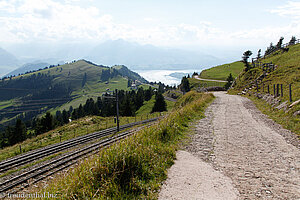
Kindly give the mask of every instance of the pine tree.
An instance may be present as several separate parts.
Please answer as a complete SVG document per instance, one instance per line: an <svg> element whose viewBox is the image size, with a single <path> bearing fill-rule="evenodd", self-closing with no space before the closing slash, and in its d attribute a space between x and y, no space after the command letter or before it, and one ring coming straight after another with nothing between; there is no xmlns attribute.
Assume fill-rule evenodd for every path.
<svg viewBox="0 0 300 200"><path fill-rule="evenodd" d="M180 86L181 91L184 93L191 91L190 90L189 80L188 80L186 76L185 75L182 79Z"/></svg>
<svg viewBox="0 0 300 200"><path fill-rule="evenodd" d="M284 38L285 37L281 37L278 42L276 46L277 49L280 49L282 45Z"/></svg>
<svg viewBox="0 0 300 200"><path fill-rule="evenodd" d="M157 92L155 98L155 103L152 109L151 113L156 112L160 112L167 111L167 106L163 96L161 92Z"/></svg>
<svg viewBox="0 0 300 200"><path fill-rule="evenodd" d="M251 67L248 62L249 57L253 54L252 53L250 50L247 50L247 51L243 53L243 57L242 58L245 65L245 70L247 73L248 69L249 71Z"/></svg>
<svg viewBox="0 0 300 200"><path fill-rule="evenodd" d="M294 36L293 35L290 41L289 40L289 45L294 45L296 42L296 37Z"/></svg>
<svg viewBox="0 0 300 200"><path fill-rule="evenodd" d="M227 78L227 82L224 87L225 87L225 88L227 91L230 87L233 81L233 78L231 72Z"/></svg>
<svg viewBox="0 0 300 200"><path fill-rule="evenodd" d="M261 58L261 49L258 50L257 59L259 59Z"/></svg>

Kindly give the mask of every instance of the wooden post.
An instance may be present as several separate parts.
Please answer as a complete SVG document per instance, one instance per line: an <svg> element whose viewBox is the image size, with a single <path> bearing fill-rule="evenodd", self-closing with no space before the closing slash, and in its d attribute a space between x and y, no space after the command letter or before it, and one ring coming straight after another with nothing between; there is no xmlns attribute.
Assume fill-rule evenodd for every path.
<svg viewBox="0 0 300 200"><path fill-rule="evenodd" d="M267 89L268 93L270 93L269 85L268 84Z"/></svg>
<svg viewBox="0 0 300 200"><path fill-rule="evenodd" d="M292 101L292 91L291 84L289 84L289 97L291 103Z"/></svg>
<svg viewBox="0 0 300 200"><path fill-rule="evenodd" d="M275 98L276 96L276 87L274 83L273 85L273 92Z"/></svg>
<svg viewBox="0 0 300 200"><path fill-rule="evenodd" d="M21 145L19 145L20 153L22 153Z"/></svg>
<svg viewBox="0 0 300 200"><path fill-rule="evenodd" d="M283 97L283 84L279 85L281 86L281 97Z"/></svg>
<svg viewBox="0 0 300 200"><path fill-rule="evenodd" d="M259 91L258 87L258 83L256 79L256 87L257 93Z"/></svg>
<svg viewBox="0 0 300 200"><path fill-rule="evenodd" d="M279 84L277 84L277 86L276 97L280 96L279 95Z"/></svg>

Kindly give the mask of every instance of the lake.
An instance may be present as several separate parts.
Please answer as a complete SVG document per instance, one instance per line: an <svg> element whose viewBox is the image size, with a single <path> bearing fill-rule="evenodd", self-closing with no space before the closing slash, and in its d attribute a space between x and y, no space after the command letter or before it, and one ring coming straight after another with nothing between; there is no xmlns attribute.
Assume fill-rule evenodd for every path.
<svg viewBox="0 0 300 200"><path fill-rule="evenodd" d="M151 82L161 82L168 85L179 85L182 77L188 74L192 75L194 71L198 73L202 71L202 69L191 69L189 70L133 70L136 72L146 79L147 80Z"/></svg>

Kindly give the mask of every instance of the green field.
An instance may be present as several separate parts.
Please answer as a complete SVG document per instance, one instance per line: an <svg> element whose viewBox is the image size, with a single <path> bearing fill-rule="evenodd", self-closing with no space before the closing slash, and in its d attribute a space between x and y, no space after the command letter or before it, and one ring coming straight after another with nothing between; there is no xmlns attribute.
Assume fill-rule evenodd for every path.
<svg viewBox="0 0 300 200"><path fill-rule="evenodd" d="M204 70L201 72L199 77L205 79L226 80L230 73L232 74L233 78L237 77L243 70L244 68L244 64L240 61L236 62L235 62L218 66L214 67Z"/></svg>

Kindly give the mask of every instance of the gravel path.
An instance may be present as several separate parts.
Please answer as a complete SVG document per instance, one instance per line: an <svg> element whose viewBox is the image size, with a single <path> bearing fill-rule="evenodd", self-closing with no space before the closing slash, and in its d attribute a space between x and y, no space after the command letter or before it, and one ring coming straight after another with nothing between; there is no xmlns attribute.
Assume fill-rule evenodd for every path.
<svg viewBox="0 0 300 200"><path fill-rule="evenodd" d="M290 132L282 128L270 120L264 115L259 112L249 99L238 96L228 95L222 92L213 93L217 98L206 111L206 118L201 120L195 128L196 133L193 137L190 145L185 149L195 156L207 162L212 166L216 174L220 173L231 180L234 187L239 191L237 195L239 199L300 199L300 157L299 142L295 136ZM163 186L161 194L166 186L174 195L183 191L179 190L170 190L173 182L177 184L175 188L185 188L185 184L177 180L192 178L197 173L179 173L187 171L187 166L179 168L190 161L186 160L180 160L185 163L178 165L179 159L170 170L169 177L166 182L168 185ZM191 189L184 198L172 198L172 196L164 196L169 198L160 198L163 199L205 199L200 196L195 196L195 194L201 194L203 188L198 188L197 193ZM180 178L172 175L172 169L175 165L179 166L177 173ZM195 167L193 170L203 173L206 171L202 167L190 164ZM192 182L190 187L197 188L198 181ZM202 183L210 183L213 176L211 176ZM231 189L223 194L231 193ZM236 199L233 194L232 199ZM180 177L185 175L189 177Z"/></svg>

